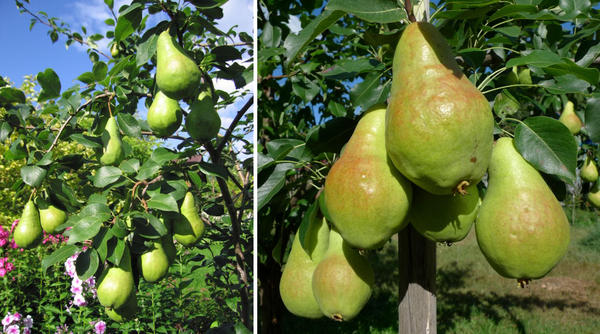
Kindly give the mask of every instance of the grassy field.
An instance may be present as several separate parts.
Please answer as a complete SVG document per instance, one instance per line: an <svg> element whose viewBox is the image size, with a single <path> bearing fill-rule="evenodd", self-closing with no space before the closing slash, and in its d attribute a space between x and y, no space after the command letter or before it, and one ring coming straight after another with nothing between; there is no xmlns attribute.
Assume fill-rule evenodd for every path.
<svg viewBox="0 0 600 334"><path fill-rule="evenodd" d="M479 250L473 229L465 240L451 246L437 245L437 319L438 333L557 333L600 333L600 220L597 213L580 211L576 215L576 223L571 230L571 241L566 256L550 274L542 279L533 281L526 288L520 288L515 280L502 278L491 268ZM302 319L287 313L282 320L283 333L397 333L397 267L396 244L394 240L382 250L370 255L377 279L374 295L358 317L349 322L340 324L327 319L313 320Z"/></svg>

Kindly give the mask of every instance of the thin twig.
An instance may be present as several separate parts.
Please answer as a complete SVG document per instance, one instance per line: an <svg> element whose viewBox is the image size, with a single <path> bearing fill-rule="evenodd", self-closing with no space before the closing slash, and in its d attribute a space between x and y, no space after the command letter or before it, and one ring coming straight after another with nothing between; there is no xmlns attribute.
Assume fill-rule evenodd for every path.
<svg viewBox="0 0 600 334"><path fill-rule="evenodd" d="M230 125L225 134L222 138L219 144L216 149L217 152L221 152L227 141L228 141L232 134L237 124L241 118L248 110L253 103L253 99L251 97L246 103L238 112L233 120Z"/></svg>

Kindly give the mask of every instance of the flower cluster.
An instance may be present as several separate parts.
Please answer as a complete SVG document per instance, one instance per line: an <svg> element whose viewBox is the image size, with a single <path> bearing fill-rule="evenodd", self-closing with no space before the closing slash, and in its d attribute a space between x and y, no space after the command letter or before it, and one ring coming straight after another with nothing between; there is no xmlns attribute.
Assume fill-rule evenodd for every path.
<svg viewBox="0 0 600 334"><path fill-rule="evenodd" d="M67 259L65 263L65 272L68 276L72 278L71 287L71 292L73 295L73 300L71 301L69 306L75 305L79 307L87 305L84 295L91 294L93 298L96 298L95 280L94 276L91 276L83 282L77 275L75 266L75 262L79 254L77 253ZM68 310L71 307L67 307Z"/></svg>
<svg viewBox="0 0 600 334"><path fill-rule="evenodd" d="M61 234L57 234L55 235L49 234L44 231L43 232L43 239L42 244L50 243L55 244L59 244L63 242L67 242L68 239L69 238Z"/></svg>
<svg viewBox="0 0 600 334"><path fill-rule="evenodd" d="M33 325L33 321L32 316L28 315L24 318L17 312L13 314L9 313L2 319L3 333L12 334L20 334L18 333L27 334L31 334ZM22 332L19 331L22 327Z"/></svg>
<svg viewBox="0 0 600 334"><path fill-rule="evenodd" d="M14 240L10 240L10 235L14 229L18 221L19 220L15 220L12 225L11 229L9 230L5 230L1 225L0 228L0 248L9 245L10 248L14 249L18 248Z"/></svg>
<svg viewBox="0 0 600 334"><path fill-rule="evenodd" d="M9 262L8 256L3 258L0 258L0 277L4 277L6 274L14 269L14 266L12 262Z"/></svg>

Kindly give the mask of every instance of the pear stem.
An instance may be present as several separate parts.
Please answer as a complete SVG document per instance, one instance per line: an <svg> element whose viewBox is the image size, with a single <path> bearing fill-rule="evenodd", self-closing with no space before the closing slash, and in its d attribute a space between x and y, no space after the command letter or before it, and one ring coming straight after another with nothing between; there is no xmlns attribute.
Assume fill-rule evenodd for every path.
<svg viewBox="0 0 600 334"><path fill-rule="evenodd" d="M416 22L416 19L413 12L413 8L410 0L405 0L405 9L407 13L408 18L410 22Z"/></svg>

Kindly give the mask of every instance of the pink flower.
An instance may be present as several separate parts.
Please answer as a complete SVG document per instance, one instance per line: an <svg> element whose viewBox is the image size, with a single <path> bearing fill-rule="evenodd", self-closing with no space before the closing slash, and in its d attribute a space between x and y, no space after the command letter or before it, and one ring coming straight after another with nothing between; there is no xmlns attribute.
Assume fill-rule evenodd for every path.
<svg viewBox="0 0 600 334"><path fill-rule="evenodd" d="M7 239L4 238L0 236L0 247L3 247L8 243Z"/></svg>
<svg viewBox="0 0 600 334"><path fill-rule="evenodd" d="M0 258L0 268L4 266L5 258Z"/></svg>
<svg viewBox="0 0 600 334"><path fill-rule="evenodd" d="M5 265L6 270L9 272L13 270L14 268L14 267L13 263L9 262L8 261Z"/></svg>
<svg viewBox="0 0 600 334"><path fill-rule="evenodd" d="M14 320L13 316L9 313L7 313L7 315L3 318L2 323L2 325L7 326Z"/></svg>
<svg viewBox="0 0 600 334"><path fill-rule="evenodd" d="M17 219L14 221L13 222L11 226L10 232L11 234L14 230L14 229L18 223L19 221L19 219Z"/></svg>
<svg viewBox="0 0 600 334"><path fill-rule="evenodd" d="M98 334L104 334L104 333L106 329L106 324L105 322L100 320L94 325L95 333Z"/></svg>
<svg viewBox="0 0 600 334"><path fill-rule="evenodd" d="M5 333L10 334L19 334L19 326L17 325L12 325L8 327L7 326Z"/></svg>
<svg viewBox="0 0 600 334"><path fill-rule="evenodd" d="M23 329L23 334L31 334L31 329L26 327L26 328Z"/></svg>
<svg viewBox="0 0 600 334"><path fill-rule="evenodd" d="M81 307L86 305L86 301L84 297L80 294L76 294L74 297L73 302L74 305Z"/></svg>
<svg viewBox="0 0 600 334"><path fill-rule="evenodd" d="M19 321L21 318L22 317L21 314L20 314L17 312L16 311L13 315L13 316L16 321Z"/></svg>
<svg viewBox="0 0 600 334"><path fill-rule="evenodd" d="M82 286L72 285L70 291L74 294L82 294L83 292L83 288Z"/></svg>
<svg viewBox="0 0 600 334"><path fill-rule="evenodd" d="M15 240L13 238L10 243L10 247L13 249L17 249L18 247L16 244Z"/></svg>
<svg viewBox="0 0 600 334"><path fill-rule="evenodd" d="M2 268L0 268L0 277L4 277L5 276L7 272L6 273L6 269Z"/></svg>
<svg viewBox="0 0 600 334"><path fill-rule="evenodd" d="M27 315L25 319L23 321L26 328L32 328L33 324L33 320L31 316L29 315Z"/></svg>

